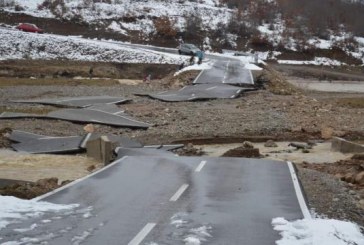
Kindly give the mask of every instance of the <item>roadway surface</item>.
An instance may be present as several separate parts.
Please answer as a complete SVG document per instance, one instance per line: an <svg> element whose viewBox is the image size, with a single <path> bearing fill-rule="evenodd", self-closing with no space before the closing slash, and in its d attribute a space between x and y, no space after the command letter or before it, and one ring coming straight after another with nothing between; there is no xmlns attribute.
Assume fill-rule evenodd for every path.
<svg viewBox="0 0 364 245"><path fill-rule="evenodd" d="M277 231L272 230L271 222L274 217L282 217L291 220L303 218L299 200L287 163L267 160L259 160L236 158L213 158L160 156L148 157L125 157L110 165L92 176L49 195L44 196L41 200L61 204L77 203L81 206L71 212L44 215L37 218L32 218L21 223L10 225L1 231L2 242L13 241L34 241L38 244L42 241L51 244L113 244L117 245L162 244L181 245L190 239L198 239L203 244L224 244L273 245L280 237ZM33 224L38 224L34 229L17 232L19 228L29 228Z"/></svg>
<svg viewBox="0 0 364 245"><path fill-rule="evenodd" d="M251 71L245 68L243 64L239 61L231 60L216 60L213 64L211 69L203 70L193 83L198 84L203 84L210 83L208 84L214 83L212 84L221 83L230 84L249 85L253 85L254 83L253 77Z"/></svg>

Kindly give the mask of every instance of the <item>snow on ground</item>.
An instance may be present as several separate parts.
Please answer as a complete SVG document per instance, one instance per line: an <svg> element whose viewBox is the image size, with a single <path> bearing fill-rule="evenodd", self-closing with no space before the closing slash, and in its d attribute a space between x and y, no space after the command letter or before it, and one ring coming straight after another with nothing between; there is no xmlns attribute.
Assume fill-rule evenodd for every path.
<svg viewBox="0 0 364 245"><path fill-rule="evenodd" d="M332 66L336 66L347 65L344 63L339 61L324 57L315 57L315 59L313 60L278 60L276 61L280 64L302 65L317 65Z"/></svg>
<svg viewBox="0 0 364 245"><path fill-rule="evenodd" d="M154 17L168 16L173 18L176 27L184 28L186 16L193 14L200 16L205 27L213 28L220 22L227 23L233 11L225 7L216 7L220 1L210 0L203 0L196 2L170 0L162 1L155 0L141 1L135 4L135 0L126 0L120 1L112 0L111 3L99 2L92 5L86 5L83 0L64 0L64 7L58 9L57 15L65 19L81 18L84 21L90 23L101 23L106 20L119 20L124 17L135 17L144 16L135 20L135 25L129 25L125 22L120 21L118 24L122 24L126 29L128 27L149 32L153 31L152 25ZM37 17L45 17L56 18L55 13L47 9L38 9L38 6L45 0L16 0L16 4L25 10L19 11ZM14 7L8 7L4 10L11 12L15 12Z"/></svg>
<svg viewBox="0 0 364 245"><path fill-rule="evenodd" d="M357 245L364 244L364 237L361 233L359 227L353 223L331 219L306 219L289 222L283 218L276 218L271 221L275 231L279 231L282 238L275 243L278 245Z"/></svg>
<svg viewBox="0 0 364 245"><path fill-rule="evenodd" d="M174 74L174 76L176 76L186 71L193 70L205 70L210 69L212 68L212 64L214 63L210 62L206 62L208 63L203 62L203 63L199 65L199 64L190 65L185 67Z"/></svg>
<svg viewBox="0 0 364 245"><path fill-rule="evenodd" d="M124 35L128 35L126 31L127 30L122 29L120 25L115 21L114 21L106 28L115 32L118 32Z"/></svg>
<svg viewBox="0 0 364 245"><path fill-rule="evenodd" d="M251 70L260 71L264 69L260 67L255 65L256 64L252 64L248 63L250 64L245 64L244 68Z"/></svg>
<svg viewBox="0 0 364 245"><path fill-rule="evenodd" d="M110 62L137 63L175 64L180 64L186 61L187 57L171 54L166 54L155 51L151 51L140 49L134 49L126 46L119 43L103 42L95 40L81 39L83 38L53 35L26 33L13 30L0 29L0 35L2 40L0 43L0 51L1 55L0 60L15 59L43 59L47 60L54 59L63 59L89 61Z"/></svg>
<svg viewBox="0 0 364 245"><path fill-rule="evenodd" d="M208 238L211 238L211 236L210 232L212 228L211 226L206 226L205 225L195 228L189 230L189 234L184 238L185 245L199 245L207 241Z"/></svg>
<svg viewBox="0 0 364 245"><path fill-rule="evenodd" d="M41 202L30 200L24 200L9 196L0 196L0 230L4 228L8 225L12 223L16 223L33 217L39 217L47 213L53 213L56 215L65 211L68 211L76 208L80 205L76 204L64 205L54 204L46 202ZM33 230L37 226L33 225L27 229ZM25 231L24 229L20 231Z"/></svg>

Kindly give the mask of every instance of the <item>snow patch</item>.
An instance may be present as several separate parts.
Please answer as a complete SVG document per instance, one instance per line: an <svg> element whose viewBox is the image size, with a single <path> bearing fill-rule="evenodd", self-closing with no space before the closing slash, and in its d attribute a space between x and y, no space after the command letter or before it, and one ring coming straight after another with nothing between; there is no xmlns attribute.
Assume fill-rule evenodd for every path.
<svg viewBox="0 0 364 245"><path fill-rule="evenodd" d="M345 63L339 61L324 57L315 57L315 59L313 60L278 60L276 61L280 64L302 65L315 65L332 66L338 66L345 65Z"/></svg>
<svg viewBox="0 0 364 245"><path fill-rule="evenodd" d="M208 238L212 237L210 233L210 232L212 228L211 226L207 226L205 225L200 227L191 229L190 229L189 233L191 233L184 238L185 245L199 245L203 242L207 241Z"/></svg>
<svg viewBox="0 0 364 245"><path fill-rule="evenodd" d="M77 204L63 205L37 201L29 200L24 200L9 196L0 196L0 230L4 228L8 225L12 223L16 223L33 217L39 217L47 213L52 213L57 214L72 210L80 206Z"/></svg>
<svg viewBox="0 0 364 245"><path fill-rule="evenodd" d="M30 227L26 228L22 228L14 229L15 232L22 232L20 233L30 231L35 229L35 228L39 226L36 224L32 224Z"/></svg>
<svg viewBox="0 0 364 245"><path fill-rule="evenodd" d="M116 32L120 33L124 35L128 35L127 31L126 31L120 27L120 26L116 21L112 21L112 23L106 28L115 32Z"/></svg>
<svg viewBox="0 0 364 245"><path fill-rule="evenodd" d="M208 62L208 63L196 64L188 66L185 67L174 74L174 76L176 76L186 71L193 70L204 70L211 69L212 67L212 66L211 62Z"/></svg>
<svg viewBox="0 0 364 245"><path fill-rule="evenodd" d="M25 33L14 30L10 30L0 29L1 42L0 43L0 51L1 55L0 60L17 59L42 59L46 60L57 59L78 60L87 61L96 61L128 63L144 63L167 64L180 64L188 59L176 54L167 54L155 51L151 51L129 47L117 42L110 42L85 39L77 37L70 37L57 35Z"/></svg>
<svg viewBox="0 0 364 245"><path fill-rule="evenodd" d="M247 65L246 63L244 67L247 69L251 70L260 71L264 69L260 67L253 64L248 63Z"/></svg>
<svg viewBox="0 0 364 245"><path fill-rule="evenodd" d="M306 219L289 222L283 218L274 218L272 222L275 231L279 231L282 238L275 243L278 245L345 245L364 244L364 237L357 225L349 222L331 219Z"/></svg>

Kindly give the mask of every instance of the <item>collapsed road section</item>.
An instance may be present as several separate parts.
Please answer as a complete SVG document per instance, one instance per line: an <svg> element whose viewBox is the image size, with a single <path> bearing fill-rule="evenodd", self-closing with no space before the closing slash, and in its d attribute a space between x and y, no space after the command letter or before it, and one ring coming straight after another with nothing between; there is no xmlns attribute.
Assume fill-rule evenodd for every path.
<svg viewBox="0 0 364 245"><path fill-rule="evenodd" d="M176 91L168 91L162 92L155 94L147 94L149 97L163 101L169 102L190 101L202 100L213 99L229 99L236 98L240 96L242 92L245 92L255 90L252 88L245 88L224 84L198 84L196 85L192 85L186 86ZM137 95L143 95L142 93Z"/></svg>
<svg viewBox="0 0 364 245"><path fill-rule="evenodd" d="M7 138L15 143L11 144L11 147L16 151L34 154L46 153L50 154L54 153L63 154L83 152L87 149L87 144L102 137L106 137L111 143L115 149L116 155L120 158L126 155L144 155L166 154L170 151L183 147L183 144L167 145L147 145L145 146L141 143L127 137L109 134L89 133L82 136L70 136L62 137L48 136L31 133L18 130L14 130L9 134L7 134Z"/></svg>
<svg viewBox="0 0 364 245"><path fill-rule="evenodd" d="M293 167L286 163L268 160L259 160L236 158L220 158L180 157L161 155L160 156L126 157L116 161L95 173L36 199L59 204L79 204L78 210L87 210L87 213L79 211L59 213L54 217L50 214L30 218L19 223L9 225L2 230L2 242L19 242L26 238L32 241L40 241L55 245L75 243L96 244L126 244L130 245L149 244L184 244L189 238L217 245L226 244L247 244L251 245L274 244L280 237L278 232L272 229L271 222L273 218L282 217L288 220L297 220L309 215L296 179L292 177L294 173ZM24 232L13 232L20 229Z"/></svg>
<svg viewBox="0 0 364 245"><path fill-rule="evenodd" d="M119 104L124 103L131 100L120 97L104 96L87 96L83 97L69 97L53 98L49 99L27 100L15 100L11 102L14 102L19 103L40 104L57 106L72 107L78 107L83 108L98 104Z"/></svg>
<svg viewBox="0 0 364 245"><path fill-rule="evenodd" d="M22 113L4 112L0 115L0 119L15 119L28 118L51 119L55 119L81 123L95 123L102 124L119 127L139 128L146 129L152 125L137 120L124 113L125 112L116 106L117 105L102 104L80 109L63 109L50 112L46 115L32 114Z"/></svg>

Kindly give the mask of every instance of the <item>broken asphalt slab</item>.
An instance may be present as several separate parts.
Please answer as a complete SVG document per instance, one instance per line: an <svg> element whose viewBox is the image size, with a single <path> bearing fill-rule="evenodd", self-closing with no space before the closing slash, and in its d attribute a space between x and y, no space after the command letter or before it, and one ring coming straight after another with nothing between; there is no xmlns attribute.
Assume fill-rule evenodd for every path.
<svg viewBox="0 0 364 245"><path fill-rule="evenodd" d="M146 147L142 148L126 148L120 147L116 149L117 157L117 159L121 159L122 157L129 156L175 156L175 154L169 151L161 149L149 148Z"/></svg>
<svg viewBox="0 0 364 245"><path fill-rule="evenodd" d="M51 153L55 154L60 153L76 153L84 151L80 146L80 144L84 138L84 136L72 136L70 137L61 137L43 138L27 141L22 143L12 144L12 148L17 151L21 152L25 152L35 154L40 154Z"/></svg>
<svg viewBox="0 0 364 245"><path fill-rule="evenodd" d="M104 96L87 96L83 97L70 97L52 98L48 99L28 100L16 100L11 102L22 103L36 104L51 105L55 106L74 107L85 108L93 105L102 104L119 104L124 103L131 100L120 97Z"/></svg>
<svg viewBox="0 0 364 245"><path fill-rule="evenodd" d="M12 141L18 143L12 144L12 148L17 151L36 154L47 153L61 154L83 152L85 151L87 142L101 138L103 136L107 136L108 140L119 149L124 149L124 153L120 152L124 155L126 151L130 155L133 151L137 155L149 155L168 154L169 151L183 147L183 144L169 145L155 145L145 146L141 143L127 137L109 134L90 133L83 136L70 136L62 137L41 135L18 130L14 130L5 136ZM126 149L139 149L134 151Z"/></svg>
<svg viewBox="0 0 364 245"><path fill-rule="evenodd" d="M230 99L239 97L242 92L245 92L255 90L254 88L245 88L224 84L198 84L196 85L192 85L186 86L176 91L168 91L162 92L155 94L135 94L137 95L148 96L152 98L167 102L192 101L198 100L215 99Z"/></svg>
<svg viewBox="0 0 364 245"><path fill-rule="evenodd" d="M55 119L68 121L82 123L95 123L118 127L139 128L146 129L152 125L142 122L138 121L134 119L128 115L124 113L125 112L114 105L103 104L81 109L63 109L50 112L45 115L34 114L20 113L4 112L0 115L0 119L13 119L28 118L51 119Z"/></svg>

